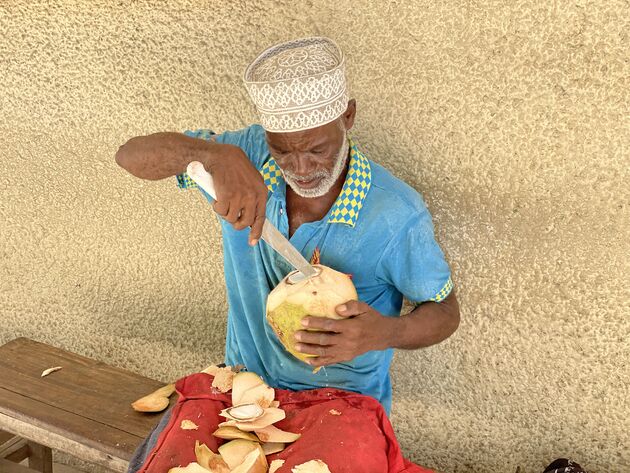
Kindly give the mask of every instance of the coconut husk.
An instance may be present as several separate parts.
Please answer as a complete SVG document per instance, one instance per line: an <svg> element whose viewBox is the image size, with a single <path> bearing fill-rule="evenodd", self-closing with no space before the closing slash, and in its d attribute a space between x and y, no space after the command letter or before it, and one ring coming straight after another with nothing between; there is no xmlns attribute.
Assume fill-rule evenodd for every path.
<svg viewBox="0 0 630 473"><path fill-rule="evenodd" d="M276 459L271 462L268 473L275 473L285 462L285 460L281 459Z"/></svg>
<svg viewBox="0 0 630 473"><path fill-rule="evenodd" d="M167 408L169 404L169 398L175 391L175 384L169 384L158 389L152 393L137 400L131 404L133 409L140 412L159 412Z"/></svg>
<svg viewBox="0 0 630 473"><path fill-rule="evenodd" d="M292 473L331 473L328 468L327 464L320 460L312 460L296 466L291 469Z"/></svg>
<svg viewBox="0 0 630 473"><path fill-rule="evenodd" d="M291 443L295 441L300 438L301 434L288 432L282 430L272 425L270 425L262 429L255 430L255 433L261 441L266 442L272 442Z"/></svg>
<svg viewBox="0 0 630 473"><path fill-rule="evenodd" d="M220 427L212 434L217 437L228 440L243 439L257 442L259 440L257 436L251 433L241 431L241 430L233 426L227 426L225 427Z"/></svg>
<svg viewBox="0 0 630 473"><path fill-rule="evenodd" d="M209 473L209 470L203 467L195 462L193 462L185 467L175 467L168 470L168 473ZM228 469L226 473L230 473Z"/></svg>
<svg viewBox="0 0 630 473"><path fill-rule="evenodd" d="M247 454L242 463L235 468L231 470L231 473L267 473L267 463L263 453L259 450L254 450ZM264 459L264 463L260 462Z"/></svg>
<svg viewBox="0 0 630 473"><path fill-rule="evenodd" d="M283 451L286 446L286 444L284 443L272 442L267 442L262 444L263 451L266 456Z"/></svg>
<svg viewBox="0 0 630 473"><path fill-rule="evenodd" d="M183 419L180 424L180 428L183 430L198 430L198 425L193 422L193 421L187 419Z"/></svg>
<svg viewBox="0 0 630 473"><path fill-rule="evenodd" d="M240 397L238 405L253 403L257 404L264 408L270 407L275 397L275 393L274 389L265 384L261 384L244 391Z"/></svg>
<svg viewBox="0 0 630 473"><path fill-rule="evenodd" d="M259 443L241 439L236 439L219 446L219 452L222 458L232 471L243 463L247 455L254 450L258 450L260 454L257 461L262 466L264 466L264 470L260 470L266 473L267 465L267 461L262 448Z"/></svg>
<svg viewBox="0 0 630 473"><path fill-rule="evenodd" d="M220 455L213 452L204 444L201 444L196 440L195 447L195 452L197 463L212 473L230 473L230 469L224 460Z"/></svg>
<svg viewBox="0 0 630 473"><path fill-rule="evenodd" d="M255 373L251 372L240 372L234 376L232 384L232 405L237 406L242 403L241 399L246 390L265 384L261 377Z"/></svg>

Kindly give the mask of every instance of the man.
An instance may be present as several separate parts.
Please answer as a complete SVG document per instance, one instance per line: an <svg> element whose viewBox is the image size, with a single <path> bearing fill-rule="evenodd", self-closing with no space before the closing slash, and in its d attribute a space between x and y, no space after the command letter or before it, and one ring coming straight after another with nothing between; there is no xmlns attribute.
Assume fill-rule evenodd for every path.
<svg viewBox="0 0 630 473"><path fill-rule="evenodd" d="M298 390L329 386L362 393L378 399L389 413L391 402L390 366L393 348L414 349L439 343L455 331L459 323L459 312L448 267L434 237L431 217L418 193L369 160L348 135L355 121L356 102L348 98L343 55L334 41L316 36L280 44L263 52L247 69L243 80L259 112L262 124L215 136L209 129L184 134L162 133L131 139L117 151L116 162L136 177L153 180L176 176L180 187L195 187L184 171L190 161L200 161L214 178L217 200L212 207L221 218L229 308L225 363L231 365L244 364L248 370L258 373L273 387ZM336 307L341 320L307 317L302 320L305 330L296 333L299 351L317 356L307 364L293 357L283 347L264 318L267 294L293 269L265 243L259 241L265 217L278 227L308 260L318 249L322 264L351 275L360 299ZM417 305L409 315L399 317L404 296ZM314 367L326 367L314 373Z"/></svg>

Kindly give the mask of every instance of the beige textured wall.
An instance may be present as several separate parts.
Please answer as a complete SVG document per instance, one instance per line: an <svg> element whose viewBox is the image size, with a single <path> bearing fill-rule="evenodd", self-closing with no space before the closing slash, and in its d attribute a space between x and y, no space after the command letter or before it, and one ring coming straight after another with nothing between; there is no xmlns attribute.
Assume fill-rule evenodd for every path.
<svg viewBox="0 0 630 473"><path fill-rule="evenodd" d="M629 270L630 126L629 6L627 1L492 1L292 2L288 0L135 2L10 0L0 3L0 340L29 336L167 381L222 358L225 305L218 224L198 194L177 191L172 182L147 183L131 178L113 164L116 147L133 135L195 127L236 128L256 120L239 77L256 52L277 41L317 33L335 38L347 53L349 74L359 109L355 135L372 157L423 192L435 219L439 239L452 263L463 313L462 327L449 341L431 349L396 354L393 421L405 453L416 462L448 472L539 472L553 457L567 455L596 472L630 472L630 315Z"/></svg>

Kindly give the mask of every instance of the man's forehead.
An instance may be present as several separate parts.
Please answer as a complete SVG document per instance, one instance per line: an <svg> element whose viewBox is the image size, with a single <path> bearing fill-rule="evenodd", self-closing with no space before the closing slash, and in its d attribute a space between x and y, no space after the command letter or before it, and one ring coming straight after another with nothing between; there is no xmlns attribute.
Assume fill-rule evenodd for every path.
<svg viewBox="0 0 630 473"><path fill-rule="evenodd" d="M332 141L334 141L336 136L334 131L338 127L333 123L306 130L291 132L266 132L266 140L269 145L294 145L298 145L312 147L329 144Z"/></svg>

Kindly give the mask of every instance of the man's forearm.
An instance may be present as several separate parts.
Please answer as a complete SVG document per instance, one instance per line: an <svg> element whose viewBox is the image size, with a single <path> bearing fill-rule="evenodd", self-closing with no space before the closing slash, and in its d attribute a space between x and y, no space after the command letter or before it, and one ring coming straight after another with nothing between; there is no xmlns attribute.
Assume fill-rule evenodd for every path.
<svg viewBox="0 0 630 473"><path fill-rule="evenodd" d="M134 137L121 146L116 154L116 162L122 167L136 177L152 180L164 179L184 172L188 164L193 161L199 161L205 164L216 149L222 145L204 140L192 138L180 133L164 132L146 136Z"/></svg>
<svg viewBox="0 0 630 473"><path fill-rule="evenodd" d="M392 319L392 331L390 344L391 348L414 349L426 347L436 344L446 339L457 329L460 320L458 303L453 291L445 300L439 303L429 302L422 304L406 315Z"/></svg>

